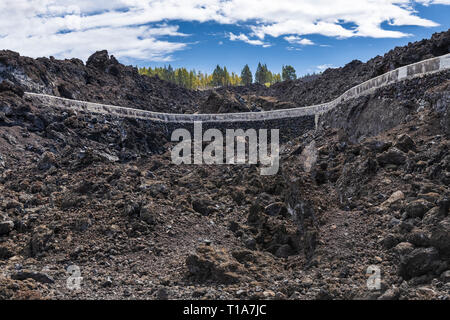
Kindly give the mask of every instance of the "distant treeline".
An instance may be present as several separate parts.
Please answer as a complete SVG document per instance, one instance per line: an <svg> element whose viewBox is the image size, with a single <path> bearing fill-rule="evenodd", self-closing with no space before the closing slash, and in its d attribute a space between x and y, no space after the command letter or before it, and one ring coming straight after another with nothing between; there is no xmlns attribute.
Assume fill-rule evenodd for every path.
<svg viewBox="0 0 450 320"><path fill-rule="evenodd" d="M259 63L254 77L248 65L245 65L240 74L228 71L226 67L217 66L212 74L204 73L193 70L188 71L186 68L178 68L174 69L171 65L162 67L147 67L139 68L139 74L146 75L152 77L156 76L162 79L190 89L200 89L223 86L231 86L248 85L254 82L268 86L281 81L290 80L294 80L297 78L295 69L289 65L282 67L282 74L274 73L267 69L267 65Z"/></svg>

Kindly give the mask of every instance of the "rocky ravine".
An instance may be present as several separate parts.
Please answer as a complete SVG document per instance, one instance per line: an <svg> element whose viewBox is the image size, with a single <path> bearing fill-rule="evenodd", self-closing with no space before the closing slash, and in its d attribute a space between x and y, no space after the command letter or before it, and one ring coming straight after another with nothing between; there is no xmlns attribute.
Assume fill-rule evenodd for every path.
<svg viewBox="0 0 450 320"><path fill-rule="evenodd" d="M22 98L22 87L3 81L0 89L0 299L356 299L450 299L450 190L449 115L450 81L447 72L431 76L393 85L340 106L322 119L319 128L282 145L279 174L269 177L260 176L258 166L196 166L172 164L165 129L143 121L80 113L37 106ZM368 290L366 272L371 265L380 269L381 290ZM79 267L82 279L80 290L72 290L66 285L74 280L73 266ZM397 111L390 114L390 122L379 118L391 107Z"/></svg>
<svg viewBox="0 0 450 320"><path fill-rule="evenodd" d="M143 122L66 112L53 109L37 109L9 90L0 93L2 103L0 144L1 164L0 232L1 299L40 298L118 298L161 299L169 298L344 299L372 298L387 299L449 299L449 200L450 164L448 127L448 105L449 81L430 88L420 99L409 102L416 106L400 124L375 136L352 142L350 129L333 129L326 126L283 145L280 173L274 177L261 177L256 166L175 166L171 164L168 146L155 128L150 132ZM382 288L378 291L368 291L366 271L369 265L379 266L382 274ZM80 267L82 278L81 291L67 289L68 267L73 265ZM110 149L120 146L119 158ZM373 98L383 99L377 92Z"/></svg>

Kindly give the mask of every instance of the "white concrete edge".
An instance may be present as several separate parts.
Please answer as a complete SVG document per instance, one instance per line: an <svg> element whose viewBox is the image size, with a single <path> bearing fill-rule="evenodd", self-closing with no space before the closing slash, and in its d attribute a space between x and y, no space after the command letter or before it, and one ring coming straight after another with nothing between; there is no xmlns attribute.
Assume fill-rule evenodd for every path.
<svg viewBox="0 0 450 320"><path fill-rule="evenodd" d="M67 99L50 95L26 92L26 96L39 98L42 102L54 107L64 108L95 113L115 115L121 117L126 117L170 123L192 123L196 121L207 122L236 122L272 120L305 116L315 116L315 122L317 127L318 116L332 109L337 105L347 100L369 94L378 89L393 83L427 75L441 71L446 69L450 69L450 53L442 56L421 61L410 65L404 66L379 76L366 81L348 90L337 98L329 102L317 105L286 109L257 112L229 113L213 114L181 114L163 113L130 108L76 100Z"/></svg>

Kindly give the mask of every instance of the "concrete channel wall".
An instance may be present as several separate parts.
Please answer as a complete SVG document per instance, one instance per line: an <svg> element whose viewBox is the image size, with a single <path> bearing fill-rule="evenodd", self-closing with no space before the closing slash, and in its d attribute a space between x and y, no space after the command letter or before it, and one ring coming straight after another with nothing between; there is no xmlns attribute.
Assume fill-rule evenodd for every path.
<svg viewBox="0 0 450 320"><path fill-rule="evenodd" d="M238 123L253 122L257 122L261 123L268 122L279 122L275 120L290 118L305 118L305 122L312 123L310 118L314 117L316 126L319 115L332 109L344 101L364 95L369 94L377 89L391 84L397 82L438 72L443 70L450 69L450 53L446 55L429 59L423 61L399 68L369 80L350 89L334 100L329 102L313 106L269 111L238 113L214 114L178 114L162 113L129 108L68 99L44 94L32 93L27 92L25 95L42 104L48 106L60 108L66 108L91 113L106 114L121 117L126 117L165 123L180 124L191 124L195 122L229 124L235 127Z"/></svg>

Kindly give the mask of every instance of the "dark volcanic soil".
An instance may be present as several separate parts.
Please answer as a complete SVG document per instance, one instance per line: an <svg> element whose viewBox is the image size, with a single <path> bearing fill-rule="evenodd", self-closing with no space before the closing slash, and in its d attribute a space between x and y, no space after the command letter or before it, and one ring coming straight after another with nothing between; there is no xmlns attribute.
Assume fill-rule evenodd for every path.
<svg viewBox="0 0 450 320"><path fill-rule="evenodd" d="M22 98L20 87L5 81L0 87L0 299L314 299L450 299L450 138L450 74L446 72L386 87L368 96L340 106L322 120L319 128L282 145L280 170L276 176L262 177L256 165L216 166L171 164L170 143L165 140L164 128L141 121L80 113L37 106ZM193 95L183 100L188 111L194 109L196 94L176 88L167 92L176 102L178 94ZM368 270L380 270L380 289L372 290L367 286ZM98 87L75 89L81 97ZM104 100L113 102L114 95L99 91ZM93 57L87 72L99 65ZM80 289L72 290L80 276ZM389 121L379 116L388 112Z"/></svg>

